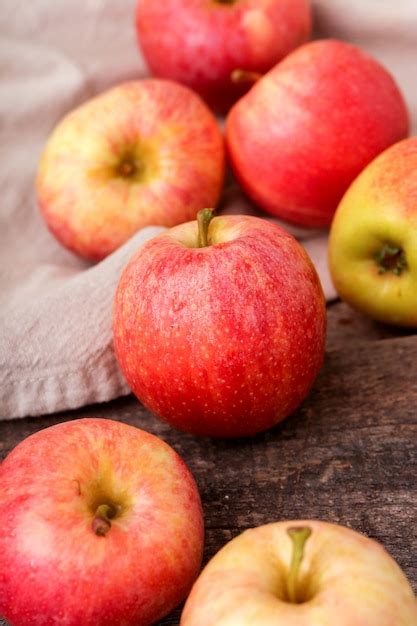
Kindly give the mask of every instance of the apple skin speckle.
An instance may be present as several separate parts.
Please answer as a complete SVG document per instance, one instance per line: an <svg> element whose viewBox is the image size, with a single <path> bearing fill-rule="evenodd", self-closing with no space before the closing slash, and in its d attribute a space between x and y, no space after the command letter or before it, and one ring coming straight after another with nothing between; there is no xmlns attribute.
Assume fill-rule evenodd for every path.
<svg viewBox="0 0 417 626"><path fill-rule="evenodd" d="M262 219L245 216L214 217L209 230L212 245L204 248L187 247L183 242L197 238L197 223L191 222L174 228L150 241L138 251L123 272L115 297L113 326L115 351L122 370L133 391L145 406L177 428L196 434L218 437L233 437L251 435L269 428L291 414L308 393L323 362L326 320L325 303L318 277L305 251L295 239L281 228Z"/></svg>

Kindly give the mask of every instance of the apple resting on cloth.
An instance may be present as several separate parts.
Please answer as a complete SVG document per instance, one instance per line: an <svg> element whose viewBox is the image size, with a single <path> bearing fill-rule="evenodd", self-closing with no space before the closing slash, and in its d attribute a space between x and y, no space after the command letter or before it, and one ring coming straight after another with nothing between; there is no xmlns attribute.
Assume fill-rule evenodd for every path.
<svg viewBox="0 0 417 626"><path fill-rule="evenodd" d="M250 87L250 82L239 86L233 83L231 77L233 71L237 69L265 73L292 50L308 39L311 28L310 0L211 0L137 0L136 23L139 43L153 75L174 79L191 87L198 93L214 108L223 113Z"/></svg>
<svg viewBox="0 0 417 626"><path fill-rule="evenodd" d="M40 162L37 180L38 199L42 213L50 230L64 246L90 260L99 260L115 250L141 228L150 225L172 226L195 218L197 211L208 204L216 206L222 188L224 173L224 148L223 139L215 118L199 97L186 87L170 81L150 79L122 84L103 93L73 111L60 122L49 139Z"/></svg>
<svg viewBox="0 0 417 626"><path fill-rule="evenodd" d="M62 423L38 432L23 441L9 455L0 467L0 613L14 626L50 626L54 624L72 626L147 626L170 612L187 594L199 571L203 544L203 522L200 498L192 476L178 455L159 438L131 426L105 419L83 419Z"/></svg>
<svg viewBox="0 0 417 626"><path fill-rule="evenodd" d="M417 626L417 603L410 585L400 568L380 544L345 527L317 521L297 521L273 523L246 531L223 547L206 566L194 586L184 608L180 625L186 626Z"/></svg>
<svg viewBox="0 0 417 626"><path fill-rule="evenodd" d="M417 327L417 136L391 147L376 159L362 172L349 189L338 208L331 228L329 250L330 266L332 278L339 295L351 305L378 321L401 326Z"/></svg>
<svg viewBox="0 0 417 626"><path fill-rule="evenodd" d="M212 210L199 211L198 220L175 227L143 245L124 270L116 292L113 324L116 355L124 375L135 394L149 409L178 428L195 434L222 437L233 437L249 435L268 429L294 411L310 389L322 363L324 352L326 310L324 299L318 276L306 252L294 238L278 226L252 216L226 216L213 218Z"/></svg>
<svg viewBox="0 0 417 626"><path fill-rule="evenodd" d="M369 162L387 147L407 136L409 127L408 113L402 96L393 78L379 63L356 47L336 40L324 40L306 44L295 51L258 81L254 86L231 110L226 124L226 142L233 168L238 179L250 197L268 212L290 222L309 227L324 227L329 225L340 199L352 181Z"/></svg>

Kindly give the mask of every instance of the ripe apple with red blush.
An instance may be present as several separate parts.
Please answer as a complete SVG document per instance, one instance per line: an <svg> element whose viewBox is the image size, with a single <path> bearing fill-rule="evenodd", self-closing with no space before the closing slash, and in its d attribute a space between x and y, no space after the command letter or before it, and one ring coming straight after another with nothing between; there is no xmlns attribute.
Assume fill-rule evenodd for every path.
<svg viewBox="0 0 417 626"><path fill-rule="evenodd" d="M122 274L115 296L113 324L115 352L122 370L134 393L153 412L177 427L195 434L219 437L234 437L251 435L269 428L291 414L308 393L321 366L324 353L326 311L323 294L317 274L306 252L294 238L278 226L252 216L229 216L213 217L213 212L208 209L199 212L197 221L177 226L148 242L138 250Z"/></svg>
<svg viewBox="0 0 417 626"><path fill-rule="evenodd" d="M198 578L187 600L181 617L180 626L401 626L415 626L417 622L417 602L410 584L400 568L380 544L346 527L315 520L269 523L246 531L228 543L213 557Z"/></svg>
<svg viewBox="0 0 417 626"><path fill-rule="evenodd" d="M355 46L336 40L324 40L309 43L295 50L257 82L253 87L230 111L226 126L226 143L234 173L248 195L261 207L268 212L290 222L309 227L325 227L329 225L340 200L351 183L367 164L386 148L407 136L409 128L408 112L402 94L389 72L373 58Z"/></svg>
<svg viewBox="0 0 417 626"><path fill-rule="evenodd" d="M333 281L340 297L354 307L378 321L405 327L417 328L417 137L412 137L392 146L374 160L355 180L343 198L336 212L331 228L329 242L329 264Z"/></svg>
<svg viewBox="0 0 417 626"><path fill-rule="evenodd" d="M46 145L40 161L37 179L37 195L42 214L50 230L65 247L88 259L100 260L115 250L141 228L151 225L172 226L194 218L199 208L207 203L217 204L222 189L224 174L224 145L223 138L215 118L200 98L188 88L171 81L151 79L121 84L95 97L68 114L55 128Z"/></svg>
<svg viewBox="0 0 417 626"><path fill-rule="evenodd" d="M164 617L187 595L200 567L203 544L203 521L200 499L194 480L180 457L162 440L137 428L110 420L90 418L65 422L42 430L24 440L8 455L0 467L0 614L14 626L64 624L68 626L149 625Z"/></svg>
<svg viewBox="0 0 417 626"><path fill-rule="evenodd" d="M262 73L266 72L291 51L308 39L311 29L311 15L310 0L211 0L137 0L136 22L139 44L151 70L154 75L179 81L194 89L216 110L223 113L250 87L250 82L236 85L230 77L235 69Z"/></svg>

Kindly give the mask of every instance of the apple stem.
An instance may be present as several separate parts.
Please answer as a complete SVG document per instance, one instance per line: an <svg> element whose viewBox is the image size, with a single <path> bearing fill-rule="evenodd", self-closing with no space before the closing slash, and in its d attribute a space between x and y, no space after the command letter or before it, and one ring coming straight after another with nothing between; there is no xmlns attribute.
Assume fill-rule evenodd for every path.
<svg viewBox="0 0 417 626"><path fill-rule="evenodd" d="M232 83L238 84L245 83L250 83L255 84L262 76L262 74L258 72L241 69L236 69L232 71L230 76Z"/></svg>
<svg viewBox="0 0 417 626"><path fill-rule="evenodd" d="M298 603L297 594L297 585L299 572L302 560L303 560L305 545L312 532L310 527L293 527L286 530L292 541L293 547L292 559L287 582L287 589L289 601L294 604Z"/></svg>
<svg viewBox="0 0 417 626"><path fill-rule="evenodd" d="M106 504L102 504L97 507L93 520L92 524L92 528L95 534L99 536L105 536L111 528L111 520L115 517L117 513L119 508L111 505Z"/></svg>
<svg viewBox="0 0 417 626"><path fill-rule="evenodd" d="M198 231L198 248L206 247L209 245L208 240L208 228L210 223L214 216L214 210L206 208L199 211L197 215Z"/></svg>

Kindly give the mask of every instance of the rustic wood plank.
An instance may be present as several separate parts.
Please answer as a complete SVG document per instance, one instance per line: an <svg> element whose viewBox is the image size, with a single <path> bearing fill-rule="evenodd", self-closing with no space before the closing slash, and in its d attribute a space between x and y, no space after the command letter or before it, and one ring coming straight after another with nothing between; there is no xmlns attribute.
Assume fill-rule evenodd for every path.
<svg viewBox="0 0 417 626"><path fill-rule="evenodd" d="M417 359L417 337L401 337L381 341L350 344L349 339L342 348L328 352L325 365L312 392L301 408L287 421L268 432L247 440L221 441L197 438L177 432L150 414L131 396L107 404L53 416L0 423L0 456L4 457L11 448L28 435L52 424L82 416L100 416L116 419L141 427L162 437L184 457L196 479L203 499L206 524L205 562L229 539L249 527L280 519L317 518L345 524L381 541L402 567L417 591L417 564L413 556L416 538L417 486L417 381L415 370ZM178 624L179 610L160 623L164 625Z"/></svg>
<svg viewBox="0 0 417 626"><path fill-rule="evenodd" d="M362 341L367 341L409 336L415 334L416 331L409 329L398 328L373 321L368 317L354 310L344 302L338 301L327 307L328 328L327 331L327 346L328 350L340 349L346 347L350 349L352 345Z"/></svg>

